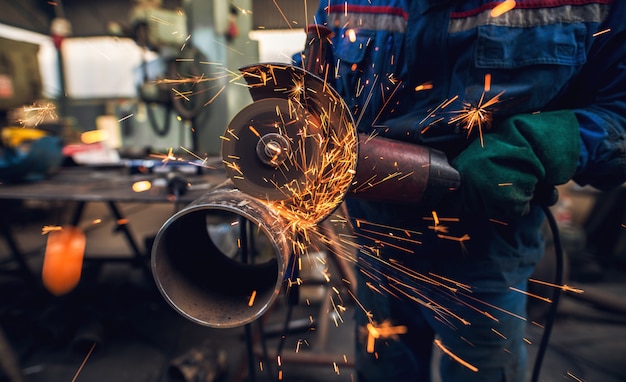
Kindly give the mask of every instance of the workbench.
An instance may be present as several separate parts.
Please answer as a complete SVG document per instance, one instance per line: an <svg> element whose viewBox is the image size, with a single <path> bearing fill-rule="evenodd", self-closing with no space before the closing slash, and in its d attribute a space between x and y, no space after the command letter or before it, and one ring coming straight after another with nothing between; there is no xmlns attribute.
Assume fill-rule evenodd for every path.
<svg viewBox="0 0 626 382"><path fill-rule="evenodd" d="M58 172L47 179L37 181L12 184L0 183L0 201L24 201L28 200L45 201L58 201L75 202L68 225L78 226L82 219L85 206L89 203L102 203L106 205L110 213L117 223L117 230L123 234L131 255L122 259L148 269L149 253L145 253L135 239L130 222L126 219L118 205L122 203L168 203L175 207L173 213L179 205L183 207L226 180L226 175L220 164L215 161L215 167L190 169L190 165L183 167L179 165L168 166L164 165L149 169L148 173L134 173L137 169L122 164L117 166L62 167ZM30 269L25 257L16 240L12 228L10 218L5 212L0 217L0 234L6 242L13 260L17 263L19 272L25 277L33 281L38 279ZM174 172L188 182L187 189L175 196L166 187L166 176ZM133 185L142 181L150 181L153 186L148 190L140 192L133 191ZM99 255L96 261L120 261L120 256L108 258ZM93 260L86 253L85 261Z"/></svg>

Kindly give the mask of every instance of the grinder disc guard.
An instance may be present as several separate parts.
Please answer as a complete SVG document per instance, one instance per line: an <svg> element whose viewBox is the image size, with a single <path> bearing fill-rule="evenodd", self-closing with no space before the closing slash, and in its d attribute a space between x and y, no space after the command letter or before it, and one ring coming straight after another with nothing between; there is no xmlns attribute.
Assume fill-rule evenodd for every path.
<svg viewBox="0 0 626 382"><path fill-rule="evenodd" d="M239 112L230 123L222 141L222 157L228 175L236 186L242 191L268 203L290 221L299 224L314 224L326 218L343 200L356 172L357 158L357 133L352 116L339 95L320 78L302 69L290 65L263 63L240 68L254 102Z"/></svg>
<svg viewBox="0 0 626 382"><path fill-rule="evenodd" d="M316 166L319 161L318 146L315 141L319 133L313 124L307 122L306 110L291 104L287 100L278 98L268 98L257 101L241 110L233 119L229 126L228 135L222 144L222 154L224 161L230 164L225 168L229 176L240 190L250 195L263 200L282 200L291 198L290 188L307 182L305 170Z"/></svg>

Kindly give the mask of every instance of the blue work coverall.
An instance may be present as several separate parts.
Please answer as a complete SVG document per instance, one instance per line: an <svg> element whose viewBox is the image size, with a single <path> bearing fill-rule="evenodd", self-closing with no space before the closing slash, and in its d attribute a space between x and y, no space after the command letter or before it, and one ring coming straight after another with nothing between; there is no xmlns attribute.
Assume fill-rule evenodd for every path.
<svg viewBox="0 0 626 382"><path fill-rule="evenodd" d="M626 178L626 0L519 0L515 8L495 18L489 13L499 2L480 0L322 0L314 21L333 30L332 47L326 58L330 70L327 77L351 108L360 132L376 134L441 149L452 159L480 134L477 128L468 134L462 123L453 123L465 106L477 106L496 97L497 102L486 109L493 130L505 118L516 114L565 109L574 111L580 130L581 149L574 181L603 189L620 185ZM528 366L524 337L526 322L526 296L522 293L544 248L541 227L544 217L540 208L533 206L528 214L503 223L460 213L443 201L437 206L386 204L355 199L346 201L360 245L358 299L362 309L357 309L357 369L360 381L429 381L434 340L450 353L442 357L440 373L444 381L524 381ZM373 351L367 348L367 324L392 327L391 335L378 335Z"/></svg>

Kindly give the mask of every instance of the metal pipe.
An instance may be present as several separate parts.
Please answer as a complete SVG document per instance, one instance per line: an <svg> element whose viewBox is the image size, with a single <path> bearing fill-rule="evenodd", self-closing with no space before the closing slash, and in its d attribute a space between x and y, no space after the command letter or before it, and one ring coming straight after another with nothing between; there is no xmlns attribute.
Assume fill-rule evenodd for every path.
<svg viewBox="0 0 626 382"><path fill-rule="evenodd" d="M151 258L153 274L158 288L168 303L183 316L201 325L218 328L238 327L253 321L266 312L282 289L291 248L286 237L286 224L281 218L261 202L227 184L207 193L168 219L156 235ZM254 237L254 246L248 245L247 262L242 261L241 235L246 234L241 228L242 221L252 227L246 235Z"/></svg>

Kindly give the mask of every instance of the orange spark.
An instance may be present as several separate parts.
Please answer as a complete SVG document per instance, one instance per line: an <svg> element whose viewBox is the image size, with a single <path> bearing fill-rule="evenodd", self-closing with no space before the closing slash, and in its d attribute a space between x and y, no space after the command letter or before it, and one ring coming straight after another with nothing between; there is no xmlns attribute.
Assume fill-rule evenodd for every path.
<svg viewBox="0 0 626 382"><path fill-rule="evenodd" d="M368 337L367 342L367 353L374 353L375 340L379 338L396 338L398 334L405 334L407 331L407 327L402 325L398 326L392 326L389 322L384 322L379 326L375 326L374 324L370 323L367 324Z"/></svg>
<svg viewBox="0 0 626 382"><path fill-rule="evenodd" d="M490 221L497 224L506 225L504 226L508 225L508 223L492 218L490 218L489 221Z"/></svg>
<svg viewBox="0 0 626 382"><path fill-rule="evenodd" d="M506 340L507 338L506 336L495 329L493 328L491 328L491 331L500 337Z"/></svg>
<svg viewBox="0 0 626 382"><path fill-rule="evenodd" d="M596 37L602 35L606 33L608 33L612 30L609 28L602 30L597 32L592 35L594 37Z"/></svg>
<svg viewBox="0 0 626 382"><path fill-rule="evenodd" d="M289 21L278 4L277 4L276 0L273 0L273 2L279 12L286 23L289 27L289 29L293 29L290 22Z"/></svg>
<svg viewBox="0 0 626 382"><path fill-rule="evenodd" d="M465 101L463 109L454 112L460 114L456 117L450 119L449 124L461 123L463 128L467 131L468 138L476 127L478 129L481 146L484 147L483 134L483 127L487 129L491 126L493 111L489 109L500 101L500 96L505 92L500 92L490 99L484 102L483 102L485 93L482 94L481 97L476 105Z"/></svg>
<svg viewBox="0 0 626 382"><path fill-rule="evenodd" d="M257 293L257 291L255 290L253 290L250 298L248 304L249 307L252 307L254 303Z"/></svg>
<svg viewBox="0 0 626 382"><path fill-rule="evenodd" d="M166 164L170 161L172 160L177 161L178 159L173 154L173 149L170 147L167 154L150 154L151 157L159 158L162 159L162 163L165 165Z"/></svg>
<svg viewBox="0 0 626 382"><path fill-rule="evenodd" d="M516 6L516 1L514 0L505 0L505 1L501 3L496 6L491 10L490 15L492 17L498 17L507 12L515 8Z"/></svg>
<svg viewBox="0 0 626 382"><path fill-rule="evenodd" d="M435 226L439 224L439 219L437 214L436 211L432 211L432 214Z"/></svg>
<svg viewBox="0 0 626 382"><path fill-rule="evenodd" d="M121 122L135 115L131 113L131 114L128 115L120 119L118 119L118 122Z"/></svg>
<svg viewBox="0 0 626 382"><path fill-rule="evenodd" d="M433 84L429 82L423 84L421 84L415 87L414 91L430 90L433 88Z"/></svg>
<svg viewBox="0 0 626 382"><path fill-rule="evenodd" d="M81 135L81 142L85 144L91 144L99 142L105 141L108 139L108 135L106 131L102 130L92 130L84 132Z"/></svg>
<svg viewBox="0 0 626 382"><path fill-rule="evenodd" d="M489 92L491 88L491 74L487 73L486 75L485 73L484 86L484 90L485 92Z"/></svg>
<svg viewBox="0 0 626 382"><path fill-rule="evenodd" d="M461 242L466 241L470 239L470 235L466 234L460 237L458 237L443 235L439 234L441 235L436 235L440 238L449 240Z"/></svg>
<svg viewBox="0 0 626 382"><path fill-rule="evenodd" d="M580 382L585 382L584 380L574 375L571 371L567 371L567 376L568 376L574 379L575 381Z"/></svg>
<svg viewBox="0 0 626 382"><path fill-rule="evenodd" d="M446 354L459 363L463 366L469 369L474 372L478 372L478 368L465 361L453 353L447 348L443 345L443 343L438 339L434 339L434 344Z"/></svg>
<svg viewBox="0 0 626 382"><path fill-rule="evenodd" d="M567 291L575 293L580 294L584 293L584 290L572 287L566 284L562 285L560 285L539 280L535 279L529 279L529 281L535 283L540 284L545 286L549 286L555 288L562 289L563 291Z"/></svg>
<svg viewBox="0 0 626 382"><path fill-rule="evenodd" d="M24 126L37 126L45 121L52 120L56 120L57 116L55 111L56 107L54 104L50 103L41 104L39 103L35 103L30 106L25 106L21 111L24 117L23 119L18 119L19 123Z"/></svg>
<svg viewBox="0 0 626 382"><path fill-rule="evenodd" d="M350 42L354 43L356 40L356 33L354 29L348 29L346 33Z"/></svg>
<svg viewBox="0 0 626 382"><path fill-rule="evenodd" d="M213 97L206 102L203 106L206 106L210 104L222 93L225 88L225 85L220 88L220 89Z"/></svg>
<svg viewBox="0 0 626 382"><path fill-rule="evenodd" d="M82 370L87 361L91 355L96 345L96 342L94 342L84 359L78 369L72 380L72 382L75 382L78 376Z"/></svg>
<svg viewBox="0 0 626 382"><path fill-rule="evenodd" d="M44 226L42 229L42 235L48 234L50 232L54 231L58 231L62 230L62 227L60 226Z"/></svg>
<svg viewBox="0 0 626 382"><path fill-rule="evenodd" d="M254 135L255 135L260 138L261 136L259 132L251 125L250 124L249 129Z"/></svg>
<svg viewBox="0 0 626 382"><path fill-rule="evenodd" d="M526 295L533 298L541 300L548 303L552 303L552 300L546 297L540 296L536 294L531 293L517 288L512 287L508 287L512 290Z"/></svg>
<svg viewBox="0 0 626 382"><path fill-rule="evenodd" d="M150 181L144 180L145 181L141 181L135 182L132 186L132 190L137 193L147 191L151 189L152 185Z"/></svg>

